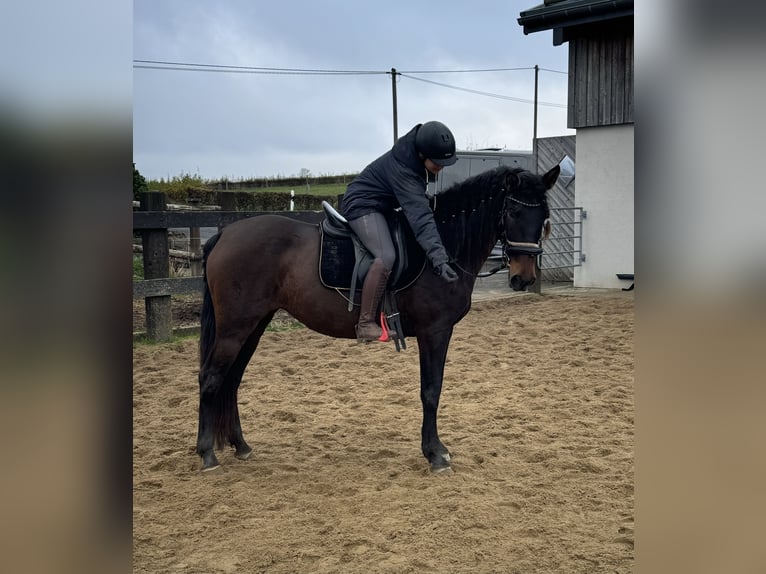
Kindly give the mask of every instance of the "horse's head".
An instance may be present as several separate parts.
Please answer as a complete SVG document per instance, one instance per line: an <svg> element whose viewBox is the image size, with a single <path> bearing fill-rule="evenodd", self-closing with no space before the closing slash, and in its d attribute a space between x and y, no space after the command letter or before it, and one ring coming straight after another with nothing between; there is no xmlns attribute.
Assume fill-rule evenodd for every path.
<svg viewBox="0 0 766 574"><path fill-rule="evenodd" d="M536 280L536 257L542 253L542 240L550 234L550 211L547 203L546 192L555 184L561 168L557 165L542 176L525 171L510 174L504 206L501 221L501 237L505 256L508 261L509 273L509 286L516 291L523 291Z"/></svg>

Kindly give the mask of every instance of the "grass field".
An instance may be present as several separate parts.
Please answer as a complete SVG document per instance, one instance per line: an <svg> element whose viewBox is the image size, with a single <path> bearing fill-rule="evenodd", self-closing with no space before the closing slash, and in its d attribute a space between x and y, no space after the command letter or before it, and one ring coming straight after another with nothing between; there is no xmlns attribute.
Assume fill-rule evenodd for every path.
<svg viewBox="0 0 766 574"><path fill-rule="evenodd" d="M289 193L293 189L297 195L328 196L335 197L344 193L349 182L353 180L356 174L347 174L342 176L323 177L317 178L316 182L306 185L305 180L297 185L287 185L289 181L296 182L295 178L281 180L277 179L269 181L270 187L244 187L243 182L238 182L236 186L232 186L231 191L246 192ZM146 180L146 188L153 191L159 191L165 193L169 199L176 201L183 201L188 196L189 190L199 190L214 189L213 184L221 182L207 181L198 176L185 173L173 177L168 180ZM324 183L328 180L338 183ZM134 183L134 197L136 192ZM286 185L277 185L284 182Z"/></svg>
<svg viewBox="0 0 766 574"><path fill-rule="evenodd" d="M282 186L251 188L241 188L236 191L243 192L261 192L288 193L293 189L296 195L301 194L307 194L317 196L322 196L327 195L332 196L336 196L345 192L347 184L339 183L337 184L312 184L309 191L306 186Z"/></svg>

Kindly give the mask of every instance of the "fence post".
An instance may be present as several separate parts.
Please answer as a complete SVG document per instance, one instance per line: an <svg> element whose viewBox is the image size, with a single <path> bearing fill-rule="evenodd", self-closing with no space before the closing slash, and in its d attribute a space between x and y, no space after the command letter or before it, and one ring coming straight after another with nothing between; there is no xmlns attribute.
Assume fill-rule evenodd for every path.
<svg viewBox="0 0 766 574"><path fill-rule="evenodd" d="M217 194L217 201L222 211L236 211L236 197L234 192L220 192L220 190ZM218 226L219 233L222 229L222 226Z"/></svg>
<svg viewBox="0 0 766 574"><path fill-rule="evenodd" d="M540 256L535 256L535 263L536 279L534 283L530 286L529 291L537 294L541 294L542 278L542 271L540 267Z"/></svg>
<svg viewBox="0 0 766 574"><path fill-rule="evenodd" d="M201 242L200 227L190 227L189 234L189 243L188 250L191 256L190 265L190 276L202 276L202 262L198 258L201 254ZM187 201L196 209L198 209L199 199L193 198L188 198Z"/></svg>
<svg viewBox="0 0 766 574"><path fill-rule="evenodd" d="M201 236L199 227L190 227L189 250L190 255L191 253L190 270L190 276L202 276L202 262L199 258L201 254Z"/></svg>
<svg viewBox="0 0 766 574"><path fill-rule="evenodd" d="M167 229L147 229L142 231L144 279L157 279L169 277L169 253ZM169 341L172 336L172 326L171 295L164 296L145 297L146 320L146 332L149 339L155 341ZM149 191L142 194L140 209L144 211L164 211L166 207L165 193Z"/></svg>

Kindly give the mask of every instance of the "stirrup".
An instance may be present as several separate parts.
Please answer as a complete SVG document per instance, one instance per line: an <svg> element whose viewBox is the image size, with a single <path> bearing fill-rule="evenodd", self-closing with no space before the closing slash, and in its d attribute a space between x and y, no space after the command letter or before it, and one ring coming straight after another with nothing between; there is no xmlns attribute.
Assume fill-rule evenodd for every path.
<svg viewBox="0 0 766 574"><path fill-rule="evenodd" d="M359 326L358 322L355 328L358 342L368 343L373 342L387 342L393 340L397 337L396 331L393 330L388 326L385 315L382 311L380 314L380 323L381 335L375 338L362 338L359 334ZM378 325L373 322L372 324L378 327Z"/></svg>
<svg viewBox="0 0 766 574"><path fill-rule="evenodd" d="M387 342L396 339L397 335L396 331L392 330L388 327L386 317L382 311L380 314L380 325L382 330L382 334L377 340L381 342Z"/></svg>

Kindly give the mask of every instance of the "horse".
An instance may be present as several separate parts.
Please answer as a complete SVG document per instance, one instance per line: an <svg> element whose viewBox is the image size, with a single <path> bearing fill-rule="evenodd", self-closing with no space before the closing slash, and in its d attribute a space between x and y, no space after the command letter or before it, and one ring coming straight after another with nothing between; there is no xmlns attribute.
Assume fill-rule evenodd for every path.
<svg viewBox="0 0 766 574"><path fill-rule="evenodd" d="M245 461L253 452L243 436L236 397L242 376L275 312L282 309L311 330L331 337L354 339L359 310L349 311L345 297L321 283L318 271L320 254L320 225L273 214L265 214L231 223L207 241L203 249L204 292L200 320L199 419L196 452L202 459L202 471L215 470L220 464L214 451L230 444L236 457ZM421 450L434 473L450 470L450 453L437 434L437 417L447 351L456 324L469 312L476 277L499 239L502 243L512 289L522 291L536 280L536 256L542 252L542 241L550 232L549 211L546 194L560 174L558 164L542 175L504 165L469 178L432 197L431 203L438 230L459 279L449 284L426 268L406 288L394 293L403 336L415 337L418 344L422 409Z"/></svg>

